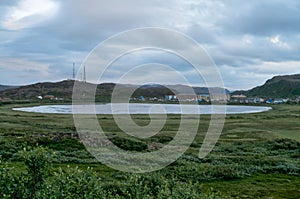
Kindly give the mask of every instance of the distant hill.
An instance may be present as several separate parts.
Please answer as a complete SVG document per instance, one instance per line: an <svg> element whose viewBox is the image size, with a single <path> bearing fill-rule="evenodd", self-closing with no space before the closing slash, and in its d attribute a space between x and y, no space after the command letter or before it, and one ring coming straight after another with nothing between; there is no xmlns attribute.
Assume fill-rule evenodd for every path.
<svg viewBox="0 0 300 199"><path fill-rule="evenodd" d="M4 85L0 85L0 91L3 91L14 88L18 88L18 86L12 86Z"/></svg>
<svg viewBox="0 0 300 199"><path fill-rule="evenodd" d="M276 76L266 81L264 85L256 87L247 91L236 91L232 94L243 94L249 97L255 97L276 98L284 98L288 97L290 98L300 96L300 74L296 74L294 75Z"/></svg>
<svg viewBox="0 0 300 199"><path fill-rule="evenodd" d="M0 97L5 97L16 100L32 99L37 97L38 96L50 95L54 95L58 97L63 97L65 96L70 97L72 93L73 81L64 81L55 83L48 82L40 83L29 85L23 86L19 86L21 87L5 90L0 92Z"/></svg>
<svg viewBox="0 0 300 199"><path fill-rule="evenodd" d="M192 87L193 90L190 89L192 88L186 85L168 85L168 89L169 88L173 89L181 93L189 92L194 92L196 94L209 94L210 92L217 93L224 93L224 90L226 94L230 93L230 91L226 89L215 87L210 88L204 87Z"/></svg>
<svg viewBox="0 0 300 199"><path fill-rule="evenodd" d="M37 96L53 95L58 98L62 98L67 100L71 100L73 91L74 81L72 80L64 80L66 81L54 82L46 82L17 87L0 85L0 98L8 98L14 100L24 100L37 99ZM281 98L291 98L300 96L300 74L292 75L276 76L266 81L264 85L256 87L247 91L242 90L233 92L232 94L243 94L249 97ZM133 92L132 97L137 97L141 96L162 98L166 95L170 95L178 93L185 94L191 94L194 92L197 94L209 94L209 90L215 93L220 93L225 92L223 88L192 87L185 85L167 85L165 86L157 84L144 85L142 86L126 84L118 84L116 89L118 93L129 93ZM85 83L84 85L87 89L90 86L97 86L96 93L96 101L109 102L113 91L116 86L114 83L104 83L97 85L89 83ZM230 93L226 88L225 90L226 94Z"/></svg>
<svg viewBox="0 0 300 199"><path fill-rule="evenodd" d="M54 82L46 82L23 86L16 88L0 91L0 97L5 98L9 98L13 100L28 100L37 99L37 96L41 96L52 95L56 98L62 98L66 100L71 100L73 91L74 81L72 80L64 80L66 81ZM106 101L110 99L110 95L115 85L116 84L110 83L104 83L106 84L102 84L98 85L96 93L97 93L97 100L102 101ZM88 83L83 83L87 87L92 86L96 86L96 85Z"/></svg>
<svg viewBox="0 0 300 199"><path fill-rule="evenodd" d="M89 83L82 83L85 88L92 86L94 87L97 86L96 95L96 101L109 102L111 98L112 93L115 87L118 93L130 93L133 91L132 97L137 97L141 96L146 97L151 97L164 98L165 95L170 95L178 93L187 93L184 91L193 91L197 94L208 94L210 89L203 87L191 87L183 85L171 85L165 86L156 84L150 85L143 85L143 86L124 84L118 84L117 88L115 83L104 83L97 85ZM21 86L17 88L12 88L5 90L0 91L0 97L5 98L9 98L13 100L20 100L37 99L37 96L41 96L52 95L57 98L62 98L66 100L71 100L73 91L74 81L72 80L64 80L66 81L54 82L48 82L32 84L32 85ZM225 89L219 88L211 88L212 91L216 93L223 91ZM225 90L227 94L230 91Z"/></svg>
<svg viewBox="0 0 300 199"><path fill-rule="evenodd" d="M199 95L202 94L208 94L211 92L210 91L214 93L224 93L224 90L226 94L231 93L226 89L221 88L213 87L215 88L199 87L192 87L185 85L159 85L155 84L153 85L144 85L138 88L137 89L134 93L135 96L154 97L163 97L166 95L179 94L195 94Z"/></svg>

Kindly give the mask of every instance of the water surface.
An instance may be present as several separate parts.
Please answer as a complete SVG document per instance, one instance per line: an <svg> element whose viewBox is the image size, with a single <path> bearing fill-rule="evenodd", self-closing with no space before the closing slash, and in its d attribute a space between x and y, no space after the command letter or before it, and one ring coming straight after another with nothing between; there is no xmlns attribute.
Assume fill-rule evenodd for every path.
<svg viewBox="0 0 300 199"><path fill-rule="evenodd" d="M251 106L221 105L194 105L164 104L157 104L135 103L118 103L112 104L108 103L106 104L86 105L74 105L72 108L72 105L49 105L17 108L13 108L13 110L18 111L41 113L66 114L74 114L72 113L81 114L131 114L166 114L164 113L173 114L223 114L225 110L227 114L237 114L254 113L267 111L271 109L270 107L260 106Z"/></svg>

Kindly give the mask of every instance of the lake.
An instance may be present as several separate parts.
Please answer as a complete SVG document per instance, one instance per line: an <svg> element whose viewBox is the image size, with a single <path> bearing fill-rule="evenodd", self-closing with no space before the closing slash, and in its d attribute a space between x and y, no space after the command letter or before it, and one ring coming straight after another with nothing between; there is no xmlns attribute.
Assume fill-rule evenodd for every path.
<svg viewBox="0 0 300 199"><path fill-rule="evenodd" d="M74 107L71 105L47 105L30 107L14 108L12 110L19 111L41 113L66 114L72 114L73 112L77 114L130 114L166 114L164 113L173 114L223 114L225 110L227 114L235 114L256 113L271 110L271 107L259 106L252 106L222 105L190 105L186 104L182 105L176 104L157 104L135 103L116 103L112 104L108 102L107 104L85 105L74 105Z"/></svg>

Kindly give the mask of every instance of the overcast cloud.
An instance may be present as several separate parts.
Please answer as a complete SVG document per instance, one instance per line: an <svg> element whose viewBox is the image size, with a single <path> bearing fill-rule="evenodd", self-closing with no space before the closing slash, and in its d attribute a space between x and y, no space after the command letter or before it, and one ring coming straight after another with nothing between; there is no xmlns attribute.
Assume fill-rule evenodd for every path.
<svg viewBox="0 0 300 199"><path fill-rule="evenodd" d="M72 63L75 62L78 67L94 47L107 38L126 30L147 27L156 27L172 29L179 31L191 37L204 47L216 64L221 73L226 87L230 89L248 89L263 83L274 75L279 75L300 73L300 2L296 0L263 0L244 1L232 0L168 0L164 1L152 0L114 0L108 1L92 0L4 0L0 2L0 84L20 85L42 81L54 81L71 78L72 74ZM160 55L156 53L140 53L141 56L133 56L117 60L119 65L132 63L133 65L137 64L158 63L170 65L185 74L189 74L191 70L183 61L164 54ZM140 75L135 81L132 77L132 83L140 82ZM174 46L181 47L175 40ZM197 85L197 80L193 79L192 83ZM115 81L112 74L110 81ZM111 72L119 72L115 70Z"/></svg>

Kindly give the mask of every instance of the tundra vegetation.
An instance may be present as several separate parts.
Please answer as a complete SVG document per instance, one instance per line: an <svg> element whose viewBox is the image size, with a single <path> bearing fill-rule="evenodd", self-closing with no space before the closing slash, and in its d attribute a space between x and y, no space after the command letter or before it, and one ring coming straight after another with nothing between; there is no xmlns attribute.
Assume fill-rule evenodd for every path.
<svg viewBox="0 0 300 199"><path fill-rule="evenodd" d="M188 150L175 162L159 171L143 174L131 174L114 170L100 163L88 153L76 134L72 115L28 113L12 111L12 107L24 106L24 104L1 104L0 110L0 198L292 198L300 198L300 105L274 105L272 110L267 112L248 114L227 115L225 125L221 136L213 151L202 160L197 157L201 145L209 124L210 116L206 115L201 116L198 133ZM131 137L123 133L116 125L111 115L98 115L99 122L112 142L126 150L146 152L158 149L172 140L178 129L181 115L168 115L167 121L163 129L153 137L145 139ZM150 120L149 115L132 115L135 122L140 125L147 125ZM194 119L192 114L189 119Z"/></svg>

